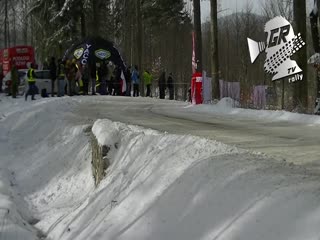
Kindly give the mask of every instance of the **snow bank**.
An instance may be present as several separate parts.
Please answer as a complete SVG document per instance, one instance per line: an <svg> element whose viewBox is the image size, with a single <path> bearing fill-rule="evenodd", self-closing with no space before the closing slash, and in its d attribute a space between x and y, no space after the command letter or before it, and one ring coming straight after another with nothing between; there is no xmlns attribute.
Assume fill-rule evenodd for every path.
<svg viewBox="0 0 320 240"><path fill-rule="evenodd" d="M238 104L237 102L229 98L222 98L217 104L213 105L209 104L197 105L189 105L187 111L195 113L212 114L235 116L240 119L240 118L253 119L271 122L282 121L286 121L290 122L306 124L311 125L320 124L320 116L295 113L285 111L259 110L237 108Z"/></svg>
<svg viewBox="0 0 320 240"><path fill-rule="evenodd" d="M76 103L65 99L52 98L25 102L23 98L0 98L4 104L0 106L1 117L0 122L0 205L0 239L37 239L45 234L53 224L57 223L62 216L73 210L75 205L86 199L85 195L94 189L91 173L90 152L90 145L84 130L89 126L78 123L71 110ZM36 230L40 227L42 231Z"/></svg>
<svg viewBox="0 0 320 240"><path fill-rule="evenodd" d="M15 105L15 101L0 106L2 117L0 121L0 195L0 228L1 239L36 239L38 231L29 225L23 225L28 221L52 240L94 240L98 239L127 240L161 240L165 239L186 240L238 239L257 240L317 239L319 235L320 213L319 176L308 174L305 169L253 154L212 140L191 136L170 134L102 119L95 121L92 130L100 144L111 146L108 154L111 164L99 186L95 190L91 172L90 151L87 120L74 112L74 106L78 106L78 101L95 101L102 98L85 98L48 99ZM188 111L204 111L200 107L211 107L206 114L222 111L212 106L196 106L184 110ZM240 111L239 115L248 116L240 109L228 108L227 112ZM175 103L171 111L181 108L186 104ZM169 105L160 100L158 105Z"/></svg>
<svg viewBox="0 0 320 240"><path fill-rule="evenodd" d="M28 207L25 203L21 196L18 195L12 188L15 183L14 178L14 174L9 172L8 169L2 169L1 167L0 172L0 239L21 239L32 240L36 239L39 232L35 229L28 223L32 222L32 216L28 210Z"/></svg>
<svg viewBox="0 0 320 240"><path fill-rule="evenodd" d="M50 232L49 236L53 239L109 239L152 240L173 239L177 240L212 239L244 239L248 240L291 239L308 239L316 236L320 220L319 195L313 193L318 187L317 179L308 179L300 169L234 148L211 140L190 136L166 134L151 130L107 120L99 120L94 123L92 130L100 144L107 145L111 148L107 156L113 161L107 172L106 177L89 199L76 209L73 215L66 218Z"/></svg>
<svg viewBox="0 0 320 240"><path fill-rule="evenodd" d="M74 219L64 220L68 222L68 232L65 227L58 226L52 230L49 236L55 239L115 239L120 233L122 227L128 226L142 215L157 202L160 197L190 168L211 157L229 154L237 155L244 151L214 141L191 136L184 136L165 134L149 129L145 129L135 126L128 126L118 122L115 123L108 120L97 120L93 126L92 130L101 145L106 145L110 147L108 157L111 161L111 165L108 169L106 178L101 182L99 187L86 204L89 205L81 207L82 211Z"/></svg>

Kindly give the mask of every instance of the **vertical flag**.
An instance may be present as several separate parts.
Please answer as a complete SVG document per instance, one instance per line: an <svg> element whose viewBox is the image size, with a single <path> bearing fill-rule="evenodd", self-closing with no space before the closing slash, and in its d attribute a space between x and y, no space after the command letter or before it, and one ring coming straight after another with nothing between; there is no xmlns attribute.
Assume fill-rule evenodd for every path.
<svg viewBox="0 0 320 240"><path fill-rule="evenodd" d="M121 77L122 85L121 83L122 87L122 92L121 90L122 93L126 92L126 82L125 77L123 71L121 71Z"/></svg>
<svg viewBox="0 0 320 240"><path fill-rule="evenodd" d="M195 33L193 30L192 35L192 73L195 73L196 71L197 65L195 57Z"/></svg>

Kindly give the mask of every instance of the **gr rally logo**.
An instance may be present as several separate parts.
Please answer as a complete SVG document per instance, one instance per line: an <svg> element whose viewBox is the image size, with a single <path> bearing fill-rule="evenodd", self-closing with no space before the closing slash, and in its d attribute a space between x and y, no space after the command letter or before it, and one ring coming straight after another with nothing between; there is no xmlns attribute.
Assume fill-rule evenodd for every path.
<svg viewBox="0 0 320 240"><path fill-rule="evenodd" d="M297 65L296 61L292 60L291 56L301 49L305 44L301 37L301 34L295 35L292 25L284 18L280 16L274 18L267 22L265 26L265 30L267 37L266 42L257 42L249 38L247 38L250 54L251 61L253 64L261 52L266 52L266 57L264 65L264 69L266 72L274 75L272 81L278 80L289 76L293 76L289 80L289 82L293 82L298 81L303 79L302 69Z"/></svg>
<svg viewBox="0 0 320 240"><path fill-rule="evenodd" d="M103 49L99 49L95 51L95 53L96 57L97 57L102 60L104 59L108 59L111 55L109 51Z"/></svg>
<svg viewBox="0 0 320 240"><path fill-rule="evenodd" d="M80 49L76 49L74 52L74 56L76 59L80 59L83 54L84 50L83 48L78 48Z"/></svg>

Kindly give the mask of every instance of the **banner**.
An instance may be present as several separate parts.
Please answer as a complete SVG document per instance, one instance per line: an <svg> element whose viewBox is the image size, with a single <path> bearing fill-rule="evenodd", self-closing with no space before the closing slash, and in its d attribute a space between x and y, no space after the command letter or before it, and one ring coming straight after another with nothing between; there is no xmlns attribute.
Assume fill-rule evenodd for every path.
<svg viewBox="0 0 320 240"><path fill-rule="evenodd" d="M121 88L121 93L125 93L126 91L127 86L126 85L126 81L123 71L121 71L121 86L122 90Z"/></svg>
<svg viewBox="0 0 320 240"><path fill-rule="evenodd" d="M212 78L207 77L207 75L206 71L203 71L202 78L202 85L203 103L208 104L210 104L212 100L212 82L211 84Z"/></svg>
<svg viewBox="0 0 320 240"><path fill-rule="evenodd" d="M227 97L229 97L233 99L233 100L240 101L240 82L228 82L221 80L219 80L220 92L220 99Z"/></svg>
<svg viewBox="0 0 320 240"><path fill-rule="evenodd" d="M3 67L4 76L5 75L10 71L12 63L15 62L16 65L18 69L27 69L29 63L34 63L35 61L34 49L30 46L17 46L12 48L2 49L0 51L0 63Z"/></svg>
<svg viewBox="0 0 320 240"><path fill-rule="evenodd" d="M193 75L196 71L197 67L197 65L195 57L195 34L193 30L192 35L192 73Z"/></svg>
<svg viewBox="0 0 320 240"><path fill-rule="evenodd" d="M203 103L202 86L202 73L197 72L192 75L191 86L191 94L192 104L201 104Z"/></svg>

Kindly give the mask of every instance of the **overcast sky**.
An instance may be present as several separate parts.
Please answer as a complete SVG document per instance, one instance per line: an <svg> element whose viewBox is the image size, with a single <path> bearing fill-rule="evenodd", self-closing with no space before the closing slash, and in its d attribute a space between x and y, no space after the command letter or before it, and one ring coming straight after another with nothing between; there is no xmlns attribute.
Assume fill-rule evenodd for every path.
<svg viewBox="0 0 320 240"><path fill-rule="evenodd" d="M227 14L227 15L237 11L237 10L240 11L246 6L247 2L251 3L253 8L253 11L257 13L261 13L261 5L265 3L267 1L265 0L220 0L222 10L226 10L221 14ZM202 1L201 4L202 4L201 9L202 17L202 21L206 20L206 18L208 18L210 14L210 1L208 0L206 1ZM310 8L313 4L314 0L306 0L308 8Z"/></svg>

